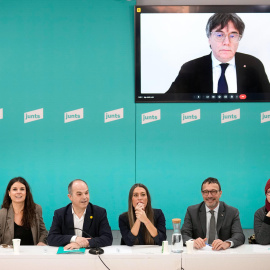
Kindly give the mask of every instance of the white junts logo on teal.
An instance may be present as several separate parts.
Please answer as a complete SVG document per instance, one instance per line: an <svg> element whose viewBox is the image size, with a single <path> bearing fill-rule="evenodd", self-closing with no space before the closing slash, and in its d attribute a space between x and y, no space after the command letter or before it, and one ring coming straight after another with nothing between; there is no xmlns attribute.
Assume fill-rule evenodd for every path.
<svg viewBox="0 0 270 270"><path fill-rule="evenodd" d="M234 110L222 113L221 114L221 123L224 123L240 119L240 109L236 109Z"/></svg>
<svg viewBox="0 0 270 270"><path fill-rule="evenodd" d="M0 108L0 119L3 119L3 108Z"/></svg>
<svg viewBox="0 0 270 270"><path fill-rule="evenodd" d="M39 109L31 111L24 113L24 123L28 123L34 121L40 120L43 119L43 108Z"/></svg>
<svg viewBox="0 0 270 270"><path fill-rule="evenodd" d="M200 109L196 109L198 110L195 110L184 113L181 114L181 123L183 124L194 121L199 120L200 120Z"/></svg>
<svg viewBox="0 0 270 270"><path fill-rule="evenodd" d="M79 109L67 112L64 113L64 123L66 123L82 119L84 118L84 109L82 108L80 109Z"/></svg>
<svg viewBox="0 0 270 270"><path fill-rule="evenodd" d="M270 120L270 111L265 111L267 112L262 112L261 115L261 123L269 122Z"/></svg>
<svg viewBox="0 0 270 270"><path fill-rule="evenodd" d="M121 108L119 109L118 109L110 111L104 113L104 123L110 122L112 121L119 120L124 118L124 110L125 109Z"/></svg>
<svg viewBox="0 0 270 270"><path fill-rule="evenodd" d="M161 113L160 109L158 110L153 111L143 114L142 115L142 124L144 124L160 120L161 118Z"/></svg>

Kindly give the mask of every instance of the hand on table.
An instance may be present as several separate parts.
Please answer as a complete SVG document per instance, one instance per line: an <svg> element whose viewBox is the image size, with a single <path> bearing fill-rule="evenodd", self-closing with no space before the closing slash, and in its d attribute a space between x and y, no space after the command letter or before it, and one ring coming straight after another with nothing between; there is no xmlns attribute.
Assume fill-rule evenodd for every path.
<svg viewBox="0 0 270 270"><path fill-rule="evenodd" d="M223 241L219 239L217 239L213 241L212 246L212 250L223 250L228 249L231 245L231 243L229 242Z"/></svg>
<svg viewBox="0 0 270 270"><path fill-rule="evenodd" d="M75 242L81 247L87 247L89 246L89 242L88 240L92 238L88 238L82 237L77 236Z"/></svg>
<svg viewBox="0 0 270 270"><path fill-rule="evenodd" d="M39 246L46 246L46 244L42 242L40 242L36 245Z"/></svg>
<svg viewBox="0 0 270 270"><path fill-rule="evenodd" d="M207 240L207 238L201 239L203 238L198 237L200 238L195 239L194 242L194 248L199 249L200 249L206 246L206 243L205 243Z"/></svg>
<svg viewBox="0 0 270 270"><path fill-rule="evenodd" d="M79 249L80 247L80 245L78 243L74 242L67 244L64 248L64 250L68 250Z"/></svg>

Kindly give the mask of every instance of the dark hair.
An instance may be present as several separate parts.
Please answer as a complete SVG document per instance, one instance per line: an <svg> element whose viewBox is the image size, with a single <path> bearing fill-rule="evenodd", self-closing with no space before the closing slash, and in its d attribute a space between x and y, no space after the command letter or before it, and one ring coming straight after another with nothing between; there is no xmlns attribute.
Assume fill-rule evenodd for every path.
<svg viewBox="0 0 270 270"><path fill-rule="evenodd" d="M206 28L206 34L208 38L210 37L211 33L211 31L217 27L219 27L220 30L227 26L230 21L233 23L234 27L238 30L240 35L242 36L244 32L245 26L244 22L241 19L237 14L233 13L216 13L210 17L207 23Z"/></svg>
<svg viewBox="0 0 270 270"><path fill-rule="evenodd" d="M11 179L6 189L2 205L2 209L3 208L9 209L10 205L12 202L11 198L9 196L9 192L11 188L14 183L19 182L25 186L26 190L26 197L24 203L23 215L22 220L22 225L26 227L30 228L35 221L35 213L36 215L35 205L31 191L29 185L25 179L21 177L16 177L12 179Z"/></svg>
<svg viewBox="0 0 270 270"><path fill-rule="evenodd" d="M78 179L74 179L76 180L71 181L68 186L68 194L72 195L72 187L74 182L79 181L84 182L88 188L88 185L87 184L84 180Z"/></svg>
<svg viewBox="0 0 270 270"><path fill-rule="evenodd" d="M128 203L128 217L130 228L132 228L136 220L135 211L135 210L132 203L133 191L134 193L135 188L140 187L145 189L147 196L148 202L147 200L147 205L145 209L145 212L147 217L154 226L154 213L151 204L151 197L149 192L146 186L140 183L137 183L132 186L129 192ZM154 241L152 237L147 229L145 229L144 232L144 238L145 244L152 245L154 244ZM138 238L136 241L138 242Z"/></svg>
<svg viewBox="0 0 270 270"><path fill-rule="evenodd" d="M218 184L219 188L219 191L221 191L221 186L218 180L218 179L210 177L208 177L208 178L204 180L201 186L201 191L203 190L203 186L205 183L212 184L210 183Z"/></svg>

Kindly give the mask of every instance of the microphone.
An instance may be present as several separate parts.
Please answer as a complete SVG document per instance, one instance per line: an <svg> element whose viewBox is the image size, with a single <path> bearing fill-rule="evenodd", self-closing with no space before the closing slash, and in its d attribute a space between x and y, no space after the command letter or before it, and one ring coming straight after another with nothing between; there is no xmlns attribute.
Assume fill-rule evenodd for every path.
<svg viewBox="0 0 270 270"><path fill-rule="evenodd" d="M73 227L72 229L76 230L74 229L76 229L81 231L95 241L96 245L96 247L95 248L91 248L90 246L89 252L90 254L95 255L100 255L104 253L104 250L102 248L98 247L97 241L96 241L94 237L93 237L89 234L83 230L79 228Z"/></svg>

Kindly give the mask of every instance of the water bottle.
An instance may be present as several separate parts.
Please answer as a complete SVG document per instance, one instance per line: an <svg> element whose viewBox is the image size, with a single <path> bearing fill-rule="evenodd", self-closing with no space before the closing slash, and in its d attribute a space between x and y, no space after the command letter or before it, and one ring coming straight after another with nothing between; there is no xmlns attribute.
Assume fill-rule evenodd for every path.
<svg viewBox="0 0 270 270"><path fill-rule="evenodd" d="M172 242L171 251L175 253L179 253L183 252L183 242L181 233L180 228L181 223L181 219L177 218L173 219L172 218L173 227Z"/></svg>

